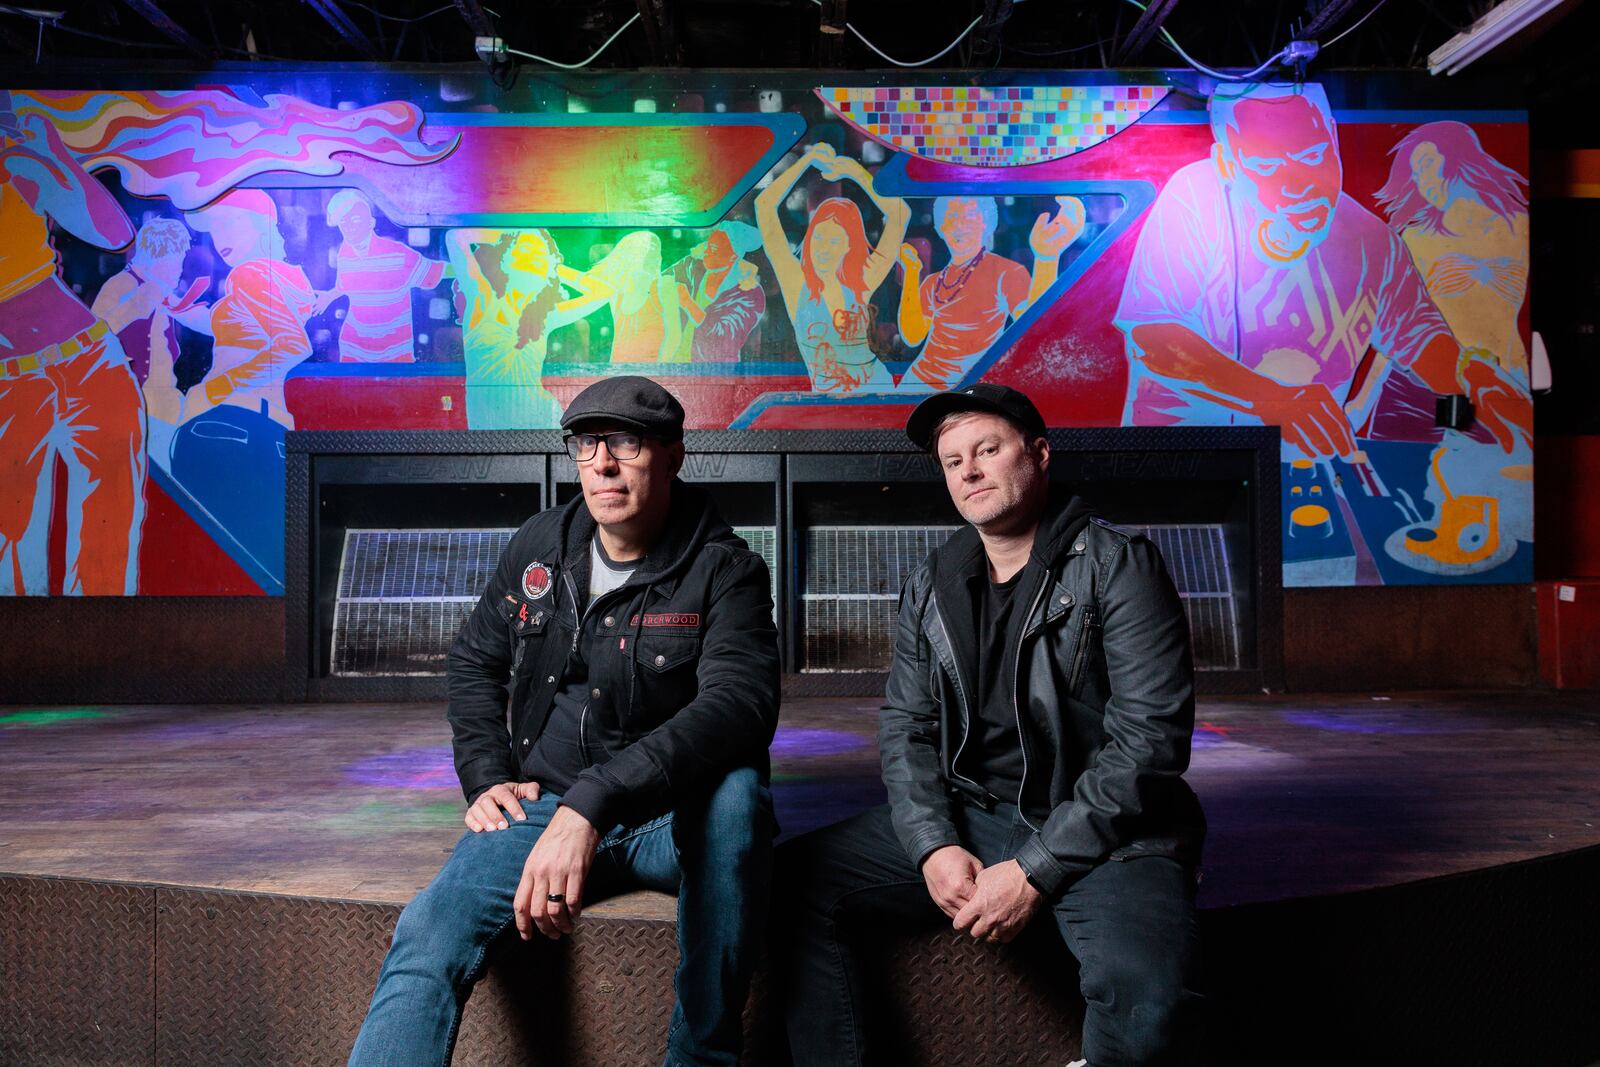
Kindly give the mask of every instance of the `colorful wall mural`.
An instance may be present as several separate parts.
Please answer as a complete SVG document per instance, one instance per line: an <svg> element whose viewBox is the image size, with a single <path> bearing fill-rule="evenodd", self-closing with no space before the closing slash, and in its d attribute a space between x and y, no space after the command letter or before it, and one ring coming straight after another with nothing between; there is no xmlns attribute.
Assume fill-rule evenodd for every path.
<svg viewBox="0 0 1600 1067"><path fill-rule="evenodd" d="M894 428L926 393L987 378L1027 389L1053 426L1280 425L1286 585L1531 581L1532 433L1527 364L1527 127L1520 111L1343 106L1352 83L1214 85L1186 72L1083 73L1026 84L828 84L784 74L762 90L711 75L540 79L507 94L462 76L248 73L143 91L0 89L0 594L282 594L284 434L287 430L553 428L564 401L599 375L644 372L667 379L684 399L692 428ZM1478 416L1467 430L1436 426L1437 396L1465 393Z"/></svg>

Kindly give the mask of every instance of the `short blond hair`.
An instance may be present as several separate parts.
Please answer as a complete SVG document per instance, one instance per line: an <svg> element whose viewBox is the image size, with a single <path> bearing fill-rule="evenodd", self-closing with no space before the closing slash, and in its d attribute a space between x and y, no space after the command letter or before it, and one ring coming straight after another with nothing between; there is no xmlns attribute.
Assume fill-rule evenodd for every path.
<svg viewBox="0 0 1600 1067"><path fill-rule="evenodd" d="M143 224L137 234L135 246L136 253L148 260L187 252L192 243L190 232L182 222L172 218L158 217Z"/></svg>

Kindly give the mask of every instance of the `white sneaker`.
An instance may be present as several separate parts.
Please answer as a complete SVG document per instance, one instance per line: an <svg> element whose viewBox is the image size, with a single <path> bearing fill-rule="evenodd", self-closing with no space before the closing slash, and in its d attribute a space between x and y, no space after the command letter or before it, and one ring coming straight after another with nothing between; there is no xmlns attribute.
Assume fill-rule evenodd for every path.
<svg viewBox="0 0 1600 1067"><path fill-rule="evenodd" d="M1067 1067L1087 1067L1087 1059L1080 1059L1078 1060L1072 1061L1065 1066Z"/></svg>

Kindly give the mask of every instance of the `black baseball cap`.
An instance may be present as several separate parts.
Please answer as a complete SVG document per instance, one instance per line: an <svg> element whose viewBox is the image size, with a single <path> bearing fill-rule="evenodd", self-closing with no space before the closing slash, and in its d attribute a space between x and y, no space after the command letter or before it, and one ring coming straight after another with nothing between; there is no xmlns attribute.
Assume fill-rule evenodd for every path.
<svg viewBox="0 0 1600 1067"><path fill-rule="evenodd" d="M907 421L906 432L911 441L925 451L931 450L933 431L941 419L951 414L964 411L976 411L997 414L1009 420L1021 430L1028 442L1046 435L1046 425L1035 405L1023 392L996 383L980 382L973 385L932 395L918 405Z"/></svg>
<svg viewBox="0 0 1600 1067"><path fill-rule="evenodd" d="M585 388L569 404L561 421L562 429L571 431L584 422L605 421L612 422L667 440L681 440L685 413L680 402L659 383L636 374L604 378Z"/></svg>

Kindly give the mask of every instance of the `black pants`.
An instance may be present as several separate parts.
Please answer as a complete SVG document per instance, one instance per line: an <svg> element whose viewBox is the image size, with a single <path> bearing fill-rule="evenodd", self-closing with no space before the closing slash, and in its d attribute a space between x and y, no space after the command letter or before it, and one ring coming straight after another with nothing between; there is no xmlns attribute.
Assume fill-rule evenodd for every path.
<svg viewBox="0 0 1600 1067"><path fill-rule="evenodd" d="M788 1031L796 1067L851 1065L873 1062L861 971L851 943L855 932L885 928L930 927L950 921L928 895L922 876L897 840L886 805L785 843L776 853L774 935L779 982L785 988ZM1160 856L1105 862L1071 885L1049 912L1079 963L1081 991L1086 1002L1082 1052L1091 1067L1187 1063L1195 1054L1200 997L1195 991L1199 960L1193 872L1172 859ZM1011 858L1033 832L1009 805L990 812L958 803L957 826L965 847L987 867Z"/></svg>

